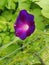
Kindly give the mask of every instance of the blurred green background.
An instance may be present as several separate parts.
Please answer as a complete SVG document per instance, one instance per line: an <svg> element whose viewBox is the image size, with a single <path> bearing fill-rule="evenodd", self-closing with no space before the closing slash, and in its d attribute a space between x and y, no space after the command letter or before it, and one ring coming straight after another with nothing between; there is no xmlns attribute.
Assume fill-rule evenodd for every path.
<svg viewBox="0 0 49 65"><path fill-rule="evenodd" d="M49 65L49 0L0 0L0 65ZM18 15L20 11L21 10L24 9L28 11L28 13L32 14L33 16L34 14L34 19L36 27L36 28L33 34L24 40L23 41L17 37L15 36L14 31L14 24Z"/></svg>

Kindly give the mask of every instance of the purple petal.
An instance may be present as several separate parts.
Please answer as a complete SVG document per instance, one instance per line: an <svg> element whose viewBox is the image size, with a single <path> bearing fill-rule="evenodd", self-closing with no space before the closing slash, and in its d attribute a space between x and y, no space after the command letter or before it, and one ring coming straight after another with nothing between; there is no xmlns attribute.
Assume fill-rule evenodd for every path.
<svg viewBox="0 0 49 65"><path fill-rule="evenodd" d="M25 22L25 21L27 18L27 14L28 14L26 10L22 10L22 12L21 10L18 17L18 21L20 18L21 22Z"/></svg>
<svg viewBox="0 0 49 65"><path fill-rule="evenodd" d="M35 29L34 16L30 14L28 14L26 10L21 10L14 25L15 33L16 36L23 40L28 36L29 36L33 33Z"/></svg>
<svg viewBox="0 0 49 65"><path fill-rule="evenodd" d="M35 28L35 26L30 26L29 30L27 32L27 36L29 36L34 32Z"/></svg>

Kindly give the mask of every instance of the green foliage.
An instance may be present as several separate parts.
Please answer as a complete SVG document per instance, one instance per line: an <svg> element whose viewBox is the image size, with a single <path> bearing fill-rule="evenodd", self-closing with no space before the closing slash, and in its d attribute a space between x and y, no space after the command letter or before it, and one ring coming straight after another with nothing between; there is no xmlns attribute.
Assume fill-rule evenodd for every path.
<svg viewBox="0 0 49 65"><path fill-rule="evenodd" d="M48 56L49 52L49 0L0 0L0 65L43 65L44 62L45 65L49 65L49 54ZM14 31L14 24L18 15L20 11L21 10L24 9L28 11L28 13L32 14L33 16L34 14L34 19L36 27L36 28L33 34L27 38L23 41L17 37L15 36Z"/></svg>
<svg viewBox="0 0 49 65"><path fill-rule="evenodd" d="M9 9L15 9L15 4L13 0L9 0L11 1L7 0L6 8L7 7Z"/></svg>
<svg viewBox="0 0 49 65"><path fill-rule="evenodd" d="M48 4L49 0L40 0L39 2L35 2L42 8L42 15L48 18L49 18L49 2Z"/></svg>
<svg viewBox="0 0 49 65"><path fill-rule="evenodd" d="M6 4L6 0L0 0L0 9L4 9L3 8Z"/></svg>

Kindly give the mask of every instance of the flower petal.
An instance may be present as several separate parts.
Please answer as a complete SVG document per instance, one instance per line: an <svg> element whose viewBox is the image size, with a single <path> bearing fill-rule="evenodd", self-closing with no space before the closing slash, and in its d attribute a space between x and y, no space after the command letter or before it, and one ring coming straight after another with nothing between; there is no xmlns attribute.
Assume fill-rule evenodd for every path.
<svg viewBox="0 0 49 65"><path fill-rule="evenodd" d="M35 29L34 16L30 14L28 14L26 10L21 10L14 25L15 33L16 36L23 40L28 36L29 36L33 33Z"/></svg>

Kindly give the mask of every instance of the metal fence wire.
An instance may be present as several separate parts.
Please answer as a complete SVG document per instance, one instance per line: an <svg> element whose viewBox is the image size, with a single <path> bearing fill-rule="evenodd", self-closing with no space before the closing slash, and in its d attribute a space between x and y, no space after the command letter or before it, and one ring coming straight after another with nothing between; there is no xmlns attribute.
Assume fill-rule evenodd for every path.
<svg viewBox="0 0 49 65"><path fill-rule="evenodd" d="M0 47L0 65L4 65L5 64L5 65L49 65L49 47L47 41L46 43L41 43L41 41L38 42L41 43L41 44L38 45L36 47L33 46L36 44L36 41L38 43L37 41L37 39L34 40L30 42L27 42L28 41L20 42L24 44L21 47L16 48L14 51L8 53L5 53L6 52L5 50L7 49L9 46L14 45L16 44L16 45L21 43L18 43L19 42L19 38L16 38L13 41ZM38 49L40 47L41 49ZM33 43L33 45L31 45ZM32 38L30 39L31 40ZM11 50L11 48L10 49ZM32 50L32 49L34 49ZM27 42L27 43L26 43ZM35 43L34 42L35 42ZM37 49L37 50L36 50Z"/></svg>

